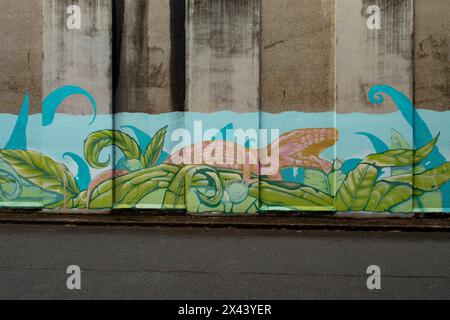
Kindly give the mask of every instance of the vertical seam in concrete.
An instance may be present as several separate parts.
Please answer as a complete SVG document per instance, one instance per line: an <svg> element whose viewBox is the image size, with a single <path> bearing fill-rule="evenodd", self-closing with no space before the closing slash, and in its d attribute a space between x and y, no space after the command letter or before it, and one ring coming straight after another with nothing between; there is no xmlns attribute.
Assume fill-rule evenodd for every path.
<svg viewBox="0 0 450 320"><path fill-rule="evenodd" d="M416 11L415 4L416 4L414 0L410 0L413 1L412 7L413 9L412 19L413 17L412 28L412 40L411 38L412 44L412 53L411 57L412 61L412 97L413 105L416 106L416 96L415 92L416 84L416 60L415 62L416 54L416 28L415 21Z"/></svg>
<svg viewBox="0 0 450 320"><path fill-rule="evenodd" d="M186 15L186 0L170 0L170 24L171 54L170 61L171 89L172 105L173 111L178 111L182 112L185 111L186 89L186 33L185 29Z"/></svg>
<svg viewBox="0 0 450 320"><path fill-rule="evenodd" d="M115 110L115 97L118 90L119 81L120 75L120 64L121 56L122 40L124 17L124 0L113 0L112 5L112 11L113 16L112 27L112 65L112 77L113 87L112 91L113 97L113 114Z"/></svg>
<svg viewBox="0 0 450 320"><path fill-rule="evenodd" d="M111 39L112 43L112 52L111 56L112 66L112 99L111 122L112 128L114 131L116 127L115 118L115 111L117 108L117 96L120 78L121 57L122 43L123 30L124 18L124 0L112 0L112 35ZM114 172L116 161L115 152L112 152L111 156L112 160L112 169ZM116 203L115 196L115 192L112 192L112 207ZM115 178L112 182L113 190L115 190ZM114 141L114 134L113 139Z"/></svg>

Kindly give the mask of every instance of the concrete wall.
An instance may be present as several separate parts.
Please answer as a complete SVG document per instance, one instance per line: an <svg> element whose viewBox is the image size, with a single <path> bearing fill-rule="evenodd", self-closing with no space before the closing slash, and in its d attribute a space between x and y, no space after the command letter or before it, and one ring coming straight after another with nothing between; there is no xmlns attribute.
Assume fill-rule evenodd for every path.
<svg viewBox="0 0 450 320"><path fill-rule="evenodd" d="M397 85L412 96L411 79L414 70L414 99L418 107L446 110L450 102L448 48L450 23L447 18L450 5L446 0L416 0L414 4L414 69L411 65L410 38L411 29L412 1L374 1L387 9L383 19L402 20L391 29L372 32L364 45L367 52L351 52L352 48L359 48L368 30L364 27L367 16L349 8L360 7L362 11L373 2L345 1L335 8L332 0L273 1L262 0L261 101L264 111L279 112L284 110L323 111L334 107L334 55L338 62L338 88L343 104L338 108L341 113L357 109L357 103L365 103L367 112L373 111L365 98L368 87L379 80ZM62 83L97 82L97 96L101 97L100 111L108 111L109 56L107 39L112 36L106 25L97 31L96 38L101 39L95 44L91 41L97 23L107 22L108 16L89 9L85 14L84 30L71 32L62 27L67 17L64 11L73 1L45 1L46 6L53 6L54 14L45 13L39 1L24 0L20 2L4 0L2 4L1 17L2 42L0 51L2 108L6 111L17 112L26 90L31 94L31 111L38 112L43 89L45 95ZM183 108L173 106L171 64L174 54L171 49L173 43L171 26L173 1L133 1L116 0L117 7L124 2L125 10L124 17L128 19L123 28L121 50L115 53L121 62L116 101L119 109L132 111L165 112ZM74 52L89 52L89 50L106 52L90 58L91 64L76 70ZM334 48L334 16L336 9L338 25L338 52ZM396 43L397 52L383 50L383 44ZM64 53L55 53L55 48L63 46L62 36L66 37ZM365 71L372 79L362 79L357 70ZM81 101L73 101L60 110L65 111ZM42 72L42 59L44 51L46 60ZM139 50L139 35L144 46ZM145 9L137 12L138 4ZM395 111L392 105L385 110ZM384 57L376 62L377 56ZM43 27L43 15L46 19Z"/></svg>
<svg viewBox="0 0 450 320"><path fill-rule="evenodd" d="M0 32L1 36L0 47L0 113L18 113L26 92L30 94L31 111L34 113L41 110L40 106L42 95L42 5L40 1L32 0L24 0L20 1L12 0L2 0L0 6Z"/></svg>
<svg viewBox="0 0 450 320"><path fill-rule="evenodd" d="M450 211L449 139L449 39L448 4L440 1L427 4L418 0L284 0L170 0L42 0L43 7L30 3L18 11L10 1L1 14L5 42L0 45L1 67L0 97L6 100L0 116L0 206L17 207L30 206L49 209L103 210L132 208L145 209L186 210L192 213L253 214L269 211L407 212ZM72 95L60 106L58 101L42 107L38 98L68 85L86 89L97 102L99 114L92 122L90 101L78 94ZM424 156L420 169L412 174L412 152L402 151L398 157L383 153L390 149L411 149L430 144L440 131L437 147ZM235 162L223 145L242 150L244 155L274 160L275 170L260 177L267 167ZM82 22L80 31L66 28L67 7L74 4L81 6ZM369 30L366 26L369 4L381 7L380 30ZM34 114L42 110L42 115L29 116L26 108L16 116L26 90L32 93ZM236 145L220 136L227 129L246 137ZM200 148L201 153L180 164L176 160L179 149L188 156ZM423 108L434 109L412 115L412 98ZM278 130L281 135L263 138L259 129ZM24 37L17 29L31 30ZM234 163L221 163L224 155ZM420 185L431 178L436 184ZM203 126L199 130L194 126L199 120ZM14 188L16 181L26 182ZM214 132L207 138L205 130ZM272 150L279 146L279 155Z"/></svg>
<svg viewBox="0 0 450 320"><path fill-rule="evenodd" d="M259 88L260 52L259 48L260 38L260 0L190 0L188 8L187 36L187 110L194 111L211 112L225 110L241 112L254 112L259 110Z"/></svg>
<svg viewBox="0 0 450 320"><path fill-rule="evenodd" d="M98 106L99 113L110 113L112 109L112 80L111 69L112 65L111 54L111 41L112 5L111 0L44 0L43 51L44 55L43 68L43 88L45 96L62 86L67 85L80 86L93 94ZM88 100L82 97L75 96L67 99L59 108L59 112L75 114L89 114L93 112ZM78 5L81 10L81 30L69 30L66 25L68 17L67 8L72 5Z"/></svg>
<svg viewBox="0 0 450 320"><path fill-rule="evenodd" d="M431 1L421 0L415 0L415 32L414 36L415 46L415 66L414 89L415 103L416 107L444 111L450 109L450 5L450 1L444 0L435 0Z"/></svg>
<svg viewBox="0 0 450 320"><path fill-rule="evenodd" d="M163 113L175 110L171 87L172 83L171 64L172 53L171 22L171 2L154 0L125 0L123 1L115 1L116 11L119 16L115 23L116 39L120 44L115 50L115 62L118 66L117 73L117 86L115 90L115 107L117 112L123 111L132 112Z"/></svg>
<svg viewBox="0 0 450 320"><path fill-rule="evenodd" d="M268 112L298 111L315 112L334 110L335 102L335 9L334 0L286 0L280 1L262 0L262 25L261 96L262 110Z"/></svg>
<svg viewBox="0 0 450 320"><path fill-rule="evenodd" d="M386 84L393 86L405 93L411 98L413 97L413 0L337 0L336 22L337 26L336 39L337 43L336 60L337 112L342 113L355 112L378 113L379 109L374 108L368 99L368 92L373 85ZM381 30L368 30L367 25L368 15L367 8L371 5L378 5L381 10ZM387 101L383 108L385 112L397 111L396 105Z"/></svg>

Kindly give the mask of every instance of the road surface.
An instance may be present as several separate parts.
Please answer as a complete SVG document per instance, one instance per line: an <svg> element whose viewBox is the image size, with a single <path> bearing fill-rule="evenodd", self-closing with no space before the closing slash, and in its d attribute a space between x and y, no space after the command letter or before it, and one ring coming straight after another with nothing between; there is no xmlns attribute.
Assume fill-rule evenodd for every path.
<svg viewBox="0 0 450 320"><path fill-rule="evenodd" d="M239 230L174 229L5 225L0 225L0 299L385 299L450 299L450 233L378 233L315 231L308 232ZM367 289L367 268L373 264L381 268L381 290L371 291ZM81 290L68 290L66 268L71 265L78 265L81 269Z"/></svg>

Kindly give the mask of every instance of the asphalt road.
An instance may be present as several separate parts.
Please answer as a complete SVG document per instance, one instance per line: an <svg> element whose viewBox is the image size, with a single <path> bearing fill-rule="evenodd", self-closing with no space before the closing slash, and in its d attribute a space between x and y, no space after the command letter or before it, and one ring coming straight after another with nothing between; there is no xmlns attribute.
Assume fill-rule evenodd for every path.
<svg viewBox="0 0 450 320"><path fill-rule="evenodd" d="M187 229L161 229L131 228L31 226L0 225L0 299L382 299L450 299L450 234L438 233L378 233L332 232L254 231ZM66 286L66 268L70 265L79 265L82 270L81 280L82 291L69 291ZM369 265L379 265L382 273L382 290L369 291L366 284L367 278L366 270Z"/></svg>

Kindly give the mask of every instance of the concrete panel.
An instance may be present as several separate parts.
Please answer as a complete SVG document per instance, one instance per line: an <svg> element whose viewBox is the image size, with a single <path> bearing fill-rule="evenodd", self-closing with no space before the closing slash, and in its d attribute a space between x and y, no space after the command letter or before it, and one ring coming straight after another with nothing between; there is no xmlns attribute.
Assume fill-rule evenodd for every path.
<svg viewBox="0 0 450 320"><path fill-rule="evenodd" d="M260 0L211 0L190 0L188 7L187 36L187 75L188 79L187 100L187 107L188 111L211 112L223 110L242 112L254 112L259 110L260 26Z"/></svg>
<svg viewBox="0 0 450 320"><path fill-rule="evenodd" d="M230 167L244 172L243 177L246 181L231 181L226 188L227 192L235 188L245 201L249 185L253 185L256 195L259 189L255 179L259 174L256 164L258 160L258 136L257 131L260 127L259 105L260 59L260 0L189 0L187 8L187 91L187 111L193 112L186 117L185 126L195 134L197 125L202 123L204 128L210 127L220 119L223 125L234 130L235 137L220 137L212 146L221 152L221 158L234 163ZM217 209L206 206L197 206L194 199L188 197L186 203L187 211L193 213L202 213L227 210L223 208L231 205L235 213L257 213L253 198L249 204L237 205L222 203ZM196 145L193 150L201 148L202 156L194 159L195 164L202 164L208 157L205 153L210 147L205 142ZM250 154L254 156L243 161L238 155ZM204 115L199 113L212 113L220 111L232 111L227 113ZM254 137L246 136L248 132L257 133ZM252 149L251 154L243 151ZM234 113L246 113L241 116ZM224 139L231 143L223 143Z"/></svg>
<svg viewBox="0 0 450 320"><path fill-rule="evenodd" d="M408 115L412 114L413 80L413 0L337 0L336 26L337 32L336 82L337 90L337 129L343 137L347 137L349 131L358 129L351 138L354 142L365 146L353 149L353 159L344 156L345 140L337 144L337 159L346 159L345 167L355 181L363 181L371 175L367 165L359 163L369 154L382 153L392 149L412 148L414 140L412 127L414 119ZM354 192L355 184L349 183L343 185L336 199L336 206L338 210L348 209L361 210L363 206L354 205L359 201L372 199L361 197L362 192ZM392 175L405 174L412 184L413 178L412 170L413 160L411 156L410 162L406 161L401 171L397 168L386 169ZM370 6L379 6L379 24L368 24L368 19L376 10ZM403 213L413 211L413 202L409 201L401 209ZM382 104L374 105L371 101L381 97L385 98ZM406 187L408 191L412 196L412 188ZM370 188L377 188L381 185L375 184Z"/></svg>
<svg viewBox="0 0 450 320"><path fill-rule="evenodd" d="M286 111L294 111L317 112L334 110L335 103L335 79L334 75L335 63L335 0L286 0L280 1L262 0L262 71L261 88L262 110L275 113Z"/></svg>
<svg viewBox="0 0 450 320"><path fill-rule="evenodd" d="M436 0L432 1L420 0L415 0L415 84L414 88L415 102L415 107L443 111L450 110L450 6L450 1L446 0Z"/></svg>
<svg viewBox="0 0 450 320"><path fill-rule="evenodd" d="M92 190L88 188L99 181L99 176L112 169L113 161L108 161L104 168L95 168L88 164L91 151L85 151L85 142L91 133L113 128L112 105L112 63L111 59L112 47L112 0L44 0L44 19L43 34L44 44L43 81L45 97L63 86L73 86L80 87L88 92L96 102L97 110L97 116L93 122L93 109L92 104L85 96L68 91L69 96L58 106L58 101L50 109L57 108L58 115L53 119L47 119L48 113L43 114L42 145L41 152L67 167L79 187L76 193L84 191L88 195ZM80 28L70 29L67 20L71 15L68 11L68 7L74 5L79 7L81 21ZM73 204L66 192L70 186L69 181L64 181L65 190L62 208L72 208ZM111 148L105 148L100 159L114 159ZM112 207L112 199L108 198L108 208ZM89 207L82 199L83 209Z"/></svg>
<svg viewBox="0 0 450 320"><path fill-rule="evenodd" d="M172 29L171 24L172 2L155 0L121 0L115 1L116 9L121 16L117 19L115 27L117 31L116 41L120 41L120 46L115 49L115 63L120 66L117 76L118 82L115 92L115 104L116 112L129 112L164 113L184 108L174 104L184 104L172 99L172 76L171 72L172 46ZM181 69L179 75L184 82L184 73ZM180 35L180 42L184 42L184 35Z"/></svg>
<svg viewBox="0 0 450 320"><path fill-rule="evenodd" d="M24 0L20 1L12 0L2 0L0 12L0 32L1 36L0 49L0 113L10 113L17 114L19 111L26 92L30 94L30 112L37 113L41 111L42 88L42 7L41 1L31 0Z"/></svg>
<svg viewBox="0 0 450 320"><path fill-rule="evenodd" d="M110 113L112 105L111 100L111 37L112 8L111 0L44 0L44 24L43 29L44 49L43 78L44 94L47 95L58 88L67 85L73 85L82 87L92 95L97 103L99 113ZM74 96L66 100L57 112L73 114L92 114L92 108L84 97ZM68 19L67 8L72 5L78 5L81 10L81 29L69 30L66 24Z"/></svg>
<svg viewBox="0 0 450 320"><path fill-rule="evenodd" d="M412 59L413 53L413 0L337 0L337 44L336 61L337 109L338 113L362 112L369 113L379 113L381 108L374 108L368 99L368 93L371 87L378 84L384 84L392 86L404 93L412 100L413 92L413 63ZM367 26L368 15L367 10L370 5L378 5L381 10L381 30L369 30ZM399 109L391 102L387 100L382 109L386 112L393 112Z"/></svg>

